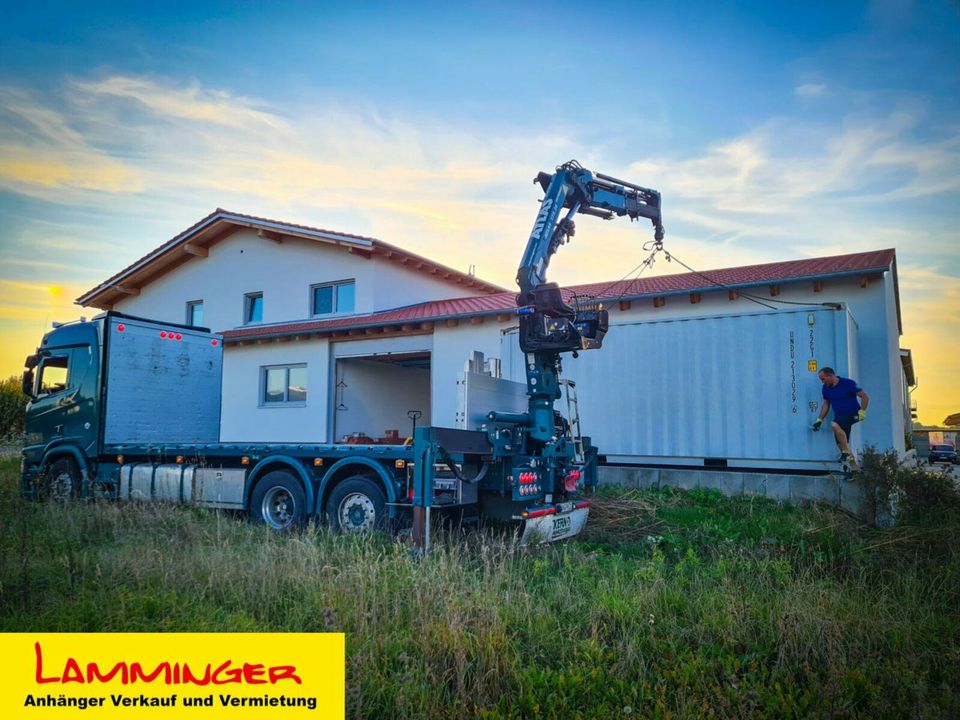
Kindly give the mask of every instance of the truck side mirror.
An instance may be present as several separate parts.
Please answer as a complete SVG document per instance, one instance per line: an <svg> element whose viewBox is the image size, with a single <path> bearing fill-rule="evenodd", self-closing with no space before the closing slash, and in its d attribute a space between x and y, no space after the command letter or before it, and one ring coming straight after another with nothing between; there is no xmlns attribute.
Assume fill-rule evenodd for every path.
<svg viewBox="0 0 960 720"><path fill-rule="evenodd" d="M25 360L24 367L31 370L36 367L39 363L40 358L39 354L28 355Z"/></svg>
<svg viewBox="0 0 960 720"><path fill-rule="evenodd" d="M24 395L32 399L32 400L37 398L33 393L34 379L34 371L32 367L23 372L21 388Z"/></svg>

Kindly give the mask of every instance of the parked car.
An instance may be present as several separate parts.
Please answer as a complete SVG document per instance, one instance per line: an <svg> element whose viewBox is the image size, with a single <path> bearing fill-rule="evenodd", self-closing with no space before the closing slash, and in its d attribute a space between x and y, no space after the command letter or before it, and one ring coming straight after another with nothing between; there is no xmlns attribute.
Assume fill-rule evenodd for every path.
<svg viewBox="0 0 960 720"><path fill-rule="evenodd" d="M957 452L953 446L945 444L935 444L930 446L928 457L929 463L942 462L956 464L960 463L960 459Z"/></svg>

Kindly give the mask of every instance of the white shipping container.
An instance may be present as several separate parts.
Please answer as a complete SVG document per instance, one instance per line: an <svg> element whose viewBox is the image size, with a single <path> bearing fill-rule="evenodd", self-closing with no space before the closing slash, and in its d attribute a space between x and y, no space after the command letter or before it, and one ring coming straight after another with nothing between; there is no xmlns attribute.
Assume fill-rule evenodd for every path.
<svg viewBox="0 0 960 720"><path fill-rule="evenodd" d="M577 360L564 355L563 377L576 381L583 430L611 463L811 469L821 470L836 463L839 454L828 424L818 434L810 431L822 400L818 369L830 365L842 376L857 378L856 358L857 326L848 310L814 307L763 312L612 325L601 350L582 352ZM524 381L526 371L514 332L504 337L502 349L507 378ZM859 430L854 427L852 446L857 450Z"/></svg>

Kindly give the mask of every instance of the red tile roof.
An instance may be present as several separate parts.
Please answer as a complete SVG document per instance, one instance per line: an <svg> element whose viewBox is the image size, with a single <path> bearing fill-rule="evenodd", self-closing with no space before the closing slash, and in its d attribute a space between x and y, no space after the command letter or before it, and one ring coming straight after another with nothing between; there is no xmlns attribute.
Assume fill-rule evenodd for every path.
<svg viewBox="0 0 960 720"><path fill-rule="evenodd" d="M562 291L567 302L574 294L603 300L632 299L679 294L720 287L739 289L754 286L886 271L895 265L895 250L888 249L861 253L746 266L620 281L573 286ZM516 291L479 296L433 301L359 317L306 321L265 326L248 327L223 332L224 340L230 342L295 335L328 333L333 331L437 321L454 318L512 313L516 306Z"/></svg>

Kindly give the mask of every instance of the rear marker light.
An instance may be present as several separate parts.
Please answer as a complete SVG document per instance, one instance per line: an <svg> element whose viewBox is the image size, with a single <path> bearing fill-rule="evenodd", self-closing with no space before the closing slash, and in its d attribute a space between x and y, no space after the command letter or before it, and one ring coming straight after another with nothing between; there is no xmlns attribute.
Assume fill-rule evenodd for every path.
<svg viewBox="0 0 960 720"><path fill-rule="evenodd" d="M557 512L556 508L551 507L522 513L524 517L532 518L537 517L554 514Z"/></svg>
<svg viewBox="0 0 960 720"><path fill-rule="evenodd" d="M183 336L179 333L177 333L175 337L175 338L177 341L181 341Z"/></svg>
<svg viewBox="0 0 960 720"><path fill-rule="evenodd" d="M396 461L395 459L395 468L399 469L403 469L405 467L406 463L405 461L401 459L397 459Z"/></svg>
<svg viewBox="0 0 960 720"><path fill-rule="evenodd" d="M211 345L214 346L214 347L218 345L218 340L216 339L212 339L211 341Z"/></svg>
<svg viewBox="0 0 960 720"><path fill-rule="evenodd" d="M323 465L323 458L314 458L313 462L314 466L318 467Z"/></svg>
<svg viewBox="0 0 960 720"><path fill-rule="evenodd" d="M179 463L183 463L184 459L184 457L182 456L176 456L176 463L181 464Z"/></svg>
<svg viewBox="0 0 960 720"><path fill-rule="evenodd" d="M116 458L117 463L119 464L123 464L124 460L124 456L122 455L117 455Z"/></svg>
<svg viewBox="0 0 960 720"><path fill-rule="evenodd" d="M244 465L249 465L250 459L248 456L244 456L242 457L241 458L241 464Z"/></svg>
<svg viewBox="0 0 960 720"><path fill-rule="evenodd" d="M589 501L583 501L576 503L574 506L575 509L580 509L584 508L589 507L590 503Z"/></svg>
<svg viewBox="0 0 960 720"><path fill-rule="evenodd" d="M167 336L167 335L166 331L161 331L160 333L160 337L165 339Z"/></svg>
<svg viewBox="0 0 960 720"><path fill-rule="evenodd" d="M116 326L117 331L120 332L124 332L125 330L125 325L121 323Z"/></svg>

